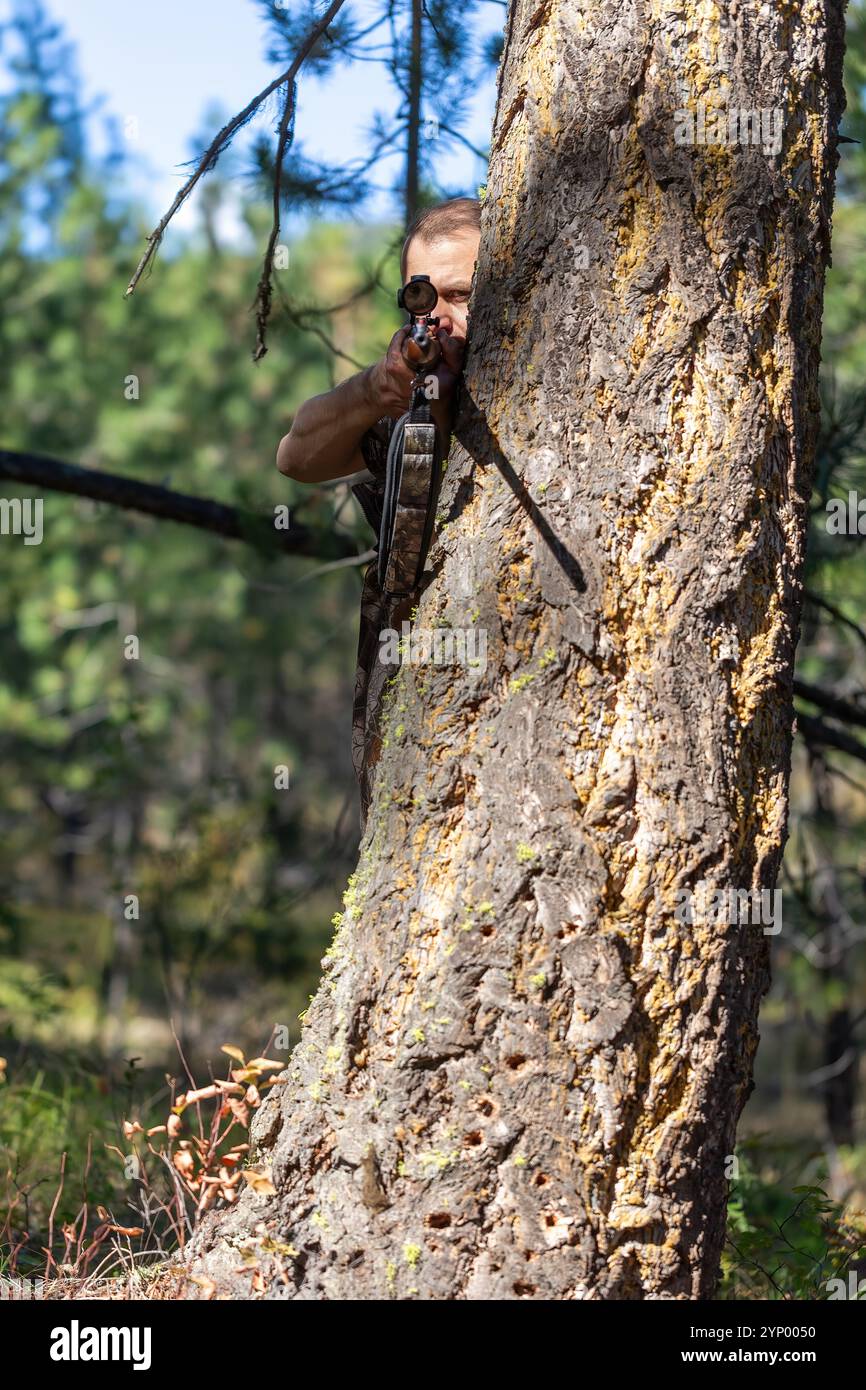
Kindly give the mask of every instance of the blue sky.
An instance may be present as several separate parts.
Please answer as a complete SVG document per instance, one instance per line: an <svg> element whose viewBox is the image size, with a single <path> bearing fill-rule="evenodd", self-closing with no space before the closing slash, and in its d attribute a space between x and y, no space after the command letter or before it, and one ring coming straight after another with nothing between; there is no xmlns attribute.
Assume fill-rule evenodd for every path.
<svg viewBox="0 0 866 1390"><path fill-rule="evenodd" d="M197 150L193 136L217 129L204 116L216 102L224 119L242 109L277 73L265 60L266 32L260 8L248 0L150 0L139 6L127 0L45 0L46 8L76 45L78 66L87 99L103 96L102 111L134 125L138 135L126 141L129 152L126 169L128 186L145 202L155 220L168 206L186 175L180 167ZM336 162L365 153L365 129L375 109L391 112L397 102L383 69L363 62L325 82L301 76L296 137L306 152ZM483 180L484 166L467 151L459 149L442 160L440 183L470 192ZM487 145L492 117L495 85L492 80L476 93L465 134L475 145ZM493 4L484 6L483 32L501 31L505 10ZM394 215L394 199L383 192L372 201L366 216ZM176 229L192 225L197 215L189 202L176 219ZM102 148L102 115L90 119L94 149ZM348 0L348 11L361 17L372 12L367 0ZM396 174L396 164L380 166L377 182L387 186ZM253 132L273 130L273 123L260 117L250 128ZM247 192L244 178L236 180L239 198ZM234 231L231 211L223 234ZM234 148L242 151L243 132ZM10 0L0 0L1 13Z"/></svg>

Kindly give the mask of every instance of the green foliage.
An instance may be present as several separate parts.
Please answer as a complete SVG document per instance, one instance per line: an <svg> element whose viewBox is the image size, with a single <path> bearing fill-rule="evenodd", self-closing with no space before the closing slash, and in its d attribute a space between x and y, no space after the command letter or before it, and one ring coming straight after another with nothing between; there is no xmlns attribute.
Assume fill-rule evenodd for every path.
<svg viewBox="0 0 866 1390"><path fill-rule="evenodd" d="M0 1247L23 1244L14 1257L17 1274L41 1273L46 1261L40 1247L47 1237L51 1208L55 1205L55 1228L59 1233L65 1223L74 1220L86 1191L91 1206L110 1205L119 1213L126 1215L129 1186L123 1186L121 1162L106 1146L120 1142L118 1113L124 1090L115 1092L104 1077L93 1073L81 1059L68 1051L61 1066L34 1055L18 1080L14 1077L0 1087L0 1223ZM17 1230L17 1240L10 1237Z"/></svg>
<svg viewBox="0 0 866 1390"><path fill-rule="evenodd" d="M69 1160L55 1221L79 1222L85 1169L90 1200L129 1220L129 1192L110 1146L129 1113L162 1123L175 1056L170 1017L193 1065L205 1066L228 1035L248 1049L260 1045L261 1020L295 1022L312 990L358 839L349 734L360 576L351 568L313 576L317 565L58 495L45 496L42 545L0 542L0 1045L0 1153L14 1229L28 1231L28 1255L43 1243L65 1152ZM74 65L58 31L33 5L26 43L0 96L0 408L4 447L47 454L268 513L279 502L324 537L338 525L367 547L371 536L341 488L301 488L276 474L273 455L299 403L378 355L396 325L397 227L318 223L292 237L288 268L278 271L269 355L253 367L251 305L271 216L266 201L247 204L248 250L222 244L217 232L227 161L206 177L194 234L173 233L133 298L122 295L150 229L140 210L115 191L116 149L99 165L87 153ZM859 935L866 870L863 781L839 753L796 743L783 931L773 943L775 982L764 1009L755 1094L744 1116L741 1175L733 1185L722 1297L826 1297L826 1281L862 1260L866 1152L830 1142L825 1069L834 1022L849 1016L855 1056L861 1059L866 953ZM843 145L824 324L823 411L798 674L857 701L866 687L866 578L861 539L832 540L822 522L827 498L866 491L866 218L864 146ZM441 31L441 66L425 73L424 111L457 128L468 88L459 14L437 3L424 16ZM849 5L845 133L866 143L866 6ZM364 190L360 172L314 170L297 151L287 172L286 197L350 205ZM347 13L315 56L323 71L342 60L354 40ZM291 42L287 13L270 6L275 57ZM426 145L422 153L422 201L440 192ZM785 1142L771 1151L747 1137L770 1122ZM275 787L276 766L291 769L290 790ZM259 145L253 154L266 175L273 150ZM127 636L139 637L140 656L127 659Z"/></svg>
<svg viewBox="0 0 866 1390"><path fill-rule="evenodd" d="M95 1047L125 1039L151 1061L173 1053L169 1016L193 1048L212 1049L229 1029L245 1044L262 1016L293 1022L314 985L333 910L355 854L357 818L349 734L360 575L351 568L312 577L318 565L55 493L44 498L44 540L36 547L5 536L0 545L0 1043L18 1086L27 1046L37 1043L61 1065L71 1041ZM71 56L33 22L14 86L0 94L0 392L3 445L100 468L269 514L278 503L326 540L336 526L357 536L359 551L370 545L370 531L342 488L303 489L276 473L275 452L298 404L379 352L398 322L392 294L399 272L391 227L313 226L292 239L287 269L280 270L270 353L254 367L252 303L271 212L264 201L246 206L249 250L223 245L214 230L222 172L211 173L197 231L173 238L132 299L123 293L149 230L139 210L116 192L112 160L97 164L84 149ZM324 311L305 332L296 321L318 307ZM276 787L275 768L290 769L290 788ZM128 659L128 636L139 638L139 657ZM124 917L130 894L138 898L138 916ZM4 496L30 494L7 483Z"/></svg>
<svg viewBox="0 0 866 1390"><path fill-rule="evenodd" d="M847 1281L849 1272L866 1259L866 1216L848 1214L843 1204L828 1197L824 1180L790 1186L787 1170L802 1163L804 1155L787 1153L784 1147L755 1139L739 1147L739 1176L732 1182L728 1213L728 1235L723 1262L723 1276L719 1294L720 1299L826 1300L832 1291L831 1279Z"/></svg>

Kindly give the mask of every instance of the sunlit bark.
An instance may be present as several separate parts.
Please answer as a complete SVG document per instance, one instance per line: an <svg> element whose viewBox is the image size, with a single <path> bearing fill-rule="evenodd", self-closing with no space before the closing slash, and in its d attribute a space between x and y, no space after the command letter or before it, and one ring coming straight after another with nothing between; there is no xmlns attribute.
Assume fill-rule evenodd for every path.
<svg viewBox="0 0 866 1390"><path fill-rule="evenodd" d="M463 407L442 491L441 528L415 627L485 631L487 664L404 666L391 691L373 804L344 919L286 1077L256 1118L257 1162L270 1168L277 1196L246 1194L236 1210L210 1221L196 1243L194 1268L237 1297L450 1299L705 1298L716 1282L737 1119L749 1090L769 941L763 923L714 924L698 896L690 924L677 907L687 892L773 888L784 841L792 715L791 688L817 400L820 327L841 90L842 8L837 4L517 2L510 13L500 83ZM246 1275L236 1246L252 1251Z"/></svg>

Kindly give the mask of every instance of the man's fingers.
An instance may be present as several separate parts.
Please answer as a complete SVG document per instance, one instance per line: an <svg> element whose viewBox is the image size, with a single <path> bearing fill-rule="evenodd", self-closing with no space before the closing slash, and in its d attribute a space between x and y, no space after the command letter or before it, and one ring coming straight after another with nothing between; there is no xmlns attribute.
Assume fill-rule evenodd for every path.
<svg viewBox="0 0 866 1390"><path fill-rule="evenodd" d="M447 334L443 329L439 334L439 340L445 365L455 374L459 374L463 362L465 347L463 340Z"/></svg>
<svg viewBox="0 0 866 1390"><path fill-rule="evenodd" d="M407 335L410 331L410 327L407 325L397 330L392 339L388 351L389 356L393 355L400 356L402 347Z"/></svg>
<svg viewBox="0 0 866 1390"><path fill-rule="evenodd" d="M406 362L402 352L403 344L410 330L406 328L398 331L392 340L387 355L389 369L398 375L400 379L411 381L413 374L412 370Z"/></svg>

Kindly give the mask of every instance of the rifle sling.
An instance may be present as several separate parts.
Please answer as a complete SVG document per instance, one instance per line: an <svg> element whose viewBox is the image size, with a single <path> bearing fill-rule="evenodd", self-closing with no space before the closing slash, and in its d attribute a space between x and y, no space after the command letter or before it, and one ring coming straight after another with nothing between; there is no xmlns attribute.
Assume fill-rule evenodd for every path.
<svg viewBox="0 0 866 1390"><path fill-rule="evenodd" d="M418 401L420 392L414 392L412 408L395 425L388 449L382 519L379 542L378 580L386 600L409 597L420 583L432 535L441 478L441 453L436 425L430 420L428 404Z"/></svg>

